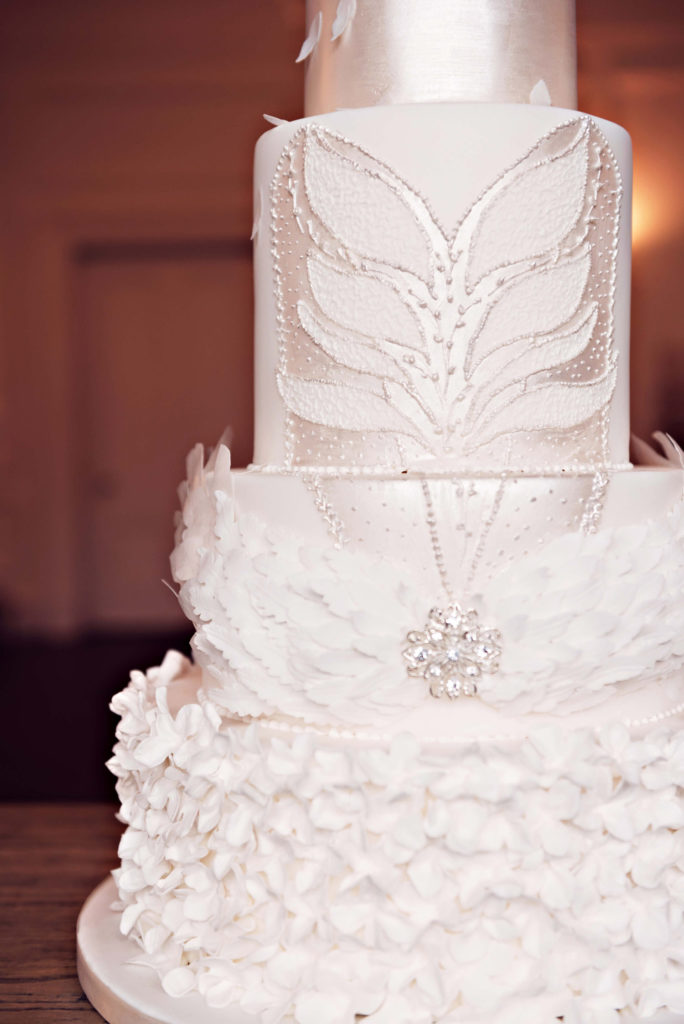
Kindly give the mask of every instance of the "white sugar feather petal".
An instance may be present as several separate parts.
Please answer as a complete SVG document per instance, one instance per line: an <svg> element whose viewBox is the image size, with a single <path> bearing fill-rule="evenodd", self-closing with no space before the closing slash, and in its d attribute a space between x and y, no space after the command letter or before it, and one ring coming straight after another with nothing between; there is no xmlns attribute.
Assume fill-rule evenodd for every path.
<svg viewBox="0 0 684 1024"><path fill-rule="evenodd" d="M539 79L530 92L529 99L530 104L535 105L551 106L552 99L546 83L544 79Z"/></svg>
<svg viewBox="0 0 684 1024"><path fill-rule="evenodd" d="M307 59L314 51L320 39L322 28L322 24L323 16L320 10L312 20L309 30L300 50L295 62L300 63Z"/></svg>
<svg viewBox="0 0 684 1024"><path fill-rule="evenodd" d="M335 18L332 25L331 34L331 39L333 42L340 38L351 24L355 15L357 5L356 0L339 0Z"/></svg>

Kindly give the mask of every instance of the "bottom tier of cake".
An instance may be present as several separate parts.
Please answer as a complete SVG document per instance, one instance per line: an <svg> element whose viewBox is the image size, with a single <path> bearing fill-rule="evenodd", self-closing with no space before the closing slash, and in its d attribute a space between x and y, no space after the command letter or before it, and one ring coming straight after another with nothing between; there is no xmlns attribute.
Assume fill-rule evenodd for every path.
<svg viewBox="0 0 684 1024"><path fill-rule="evenodd" d="M649 1019L661 1008L684 1014L684 722L677 715L642 726L575 727L561 720L533 727L525 738L422 742L407 732L385 740L292 727L278 722L229 720L201 693L199 673L175 653L159 669L137 674L112 704L121 719L111 770L117 775L122 819L127 823L116 873L122 933L130 935L132 956L156 970L168 995L199 993L210 1007L237 1006L263 1023L350 1024L361 1017L369 1024L536 1024L561 1018L568 1024L618 1024L625 1016Z"/></svg>

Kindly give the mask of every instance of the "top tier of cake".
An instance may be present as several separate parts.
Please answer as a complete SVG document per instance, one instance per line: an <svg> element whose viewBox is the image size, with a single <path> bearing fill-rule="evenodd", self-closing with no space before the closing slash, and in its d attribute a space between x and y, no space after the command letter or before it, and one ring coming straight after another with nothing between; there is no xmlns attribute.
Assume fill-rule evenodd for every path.
<svg viewBox="0 0 684 1024"><path fill-rule="evenodd" d="M416 102L459 101L527 103L534 89L557 107L576 108L575 0L436 0L307 0L307 25L316 43L307 62L305 93L305 114L314 115L342 109Z"/></svg>

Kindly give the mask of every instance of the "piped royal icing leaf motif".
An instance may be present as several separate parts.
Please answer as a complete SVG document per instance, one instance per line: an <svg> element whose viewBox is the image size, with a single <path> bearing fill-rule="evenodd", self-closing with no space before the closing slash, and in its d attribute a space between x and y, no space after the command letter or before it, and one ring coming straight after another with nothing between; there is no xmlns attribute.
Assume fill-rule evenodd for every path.
<svg viewBox="0 0 684 1024"><path fill-rule="evenodd" d="M537 387L529 387L505 404L501 404L497 413L489 412L481 434L474 437L473 448L483 446L498 437L504 436L513 430L531 432L549 429L549 421L553 423L552 429L559 431L569 429L587 420L596 410L605 406L610 399L616 383L616 372L613 367L599 380L584 384L572 384L561 382L544 384Z"/></svg>
<svg viewBox="0 0 684 1024"><path fill-rule="evenodd" d="M304 146L304 184L311 211L348 252L350 260L366 258L377 261L381 267L389 261L426 280L430 270L430 238L414 211L421 212L422 201L401 183L389 170L379 165L370 171L345 152L335 148L326 133L308 133Z"/></svg>
<svg viewBox="0 0 684 1024"><path fill-rule="evenodd" d="M351 416L371 430L389 430L403 434L415 434L416 430L387 399L384 394L377 395L372 392L331 383L292 378L283 380L282 392L289 408L302 418L317 422L324 417L329 426L343 430Z"/></svg>
<svg viewBox="0 0 684 1024"><path fill-rule="evenodd" d="M308 305L302 301L297 306L301 326L314 344L341 365L360 372L394 380L404 380L406 375L399 362L399 356L394 357L388 352L384 352L373 346L372 338L346 333L342 330L330 331L318 320Z"/></svg>
<svg viewBox="0 0 684 1024"><path fill-rule="evenodd" d="M398 288L390 282L362 271L352 275L340 270L328 262L313 256L307 262L308 276L312 294L321 313L333 324L356 331L360 335L370 335L373 339L382 338L384 343L396 343L410 349L420 350L424 348L419 325L410 308L406 305ZM383 346L377 345L382 352Z"/></svg>
<svg viewBox="0 0 684 1024"><path fill-rule="evenodd" d="M472 288L488 273L495 269L533 258L545 258L559 248L579 221L584 206L588 167L589 127L583 123L579 131L575 128L569 145L565 149L566 133L562 131L558 139L561 143L560 152L541 162L536 150L523 160L493 196L485 196L480 213L476 208L471 216L475 221L467 269L467 285Z"/></svg>
<svg viewBox="0 0 684 1024"><path fill-rule="evenodd" d="M577 258L556 264L545 270L542 279L534 272L522 275L511 283L497 289L498 293L487 310L468 348L464 367L466 378L470 378L481 362L498 349L511 346L516 340L529 344L535 339L548 337L559 324L565 326L578 309L585 291L590 267L589 252L583 251Z"/></svg>
<svg viewBox="0 0 684 1024"><path fill-rule="evenodd" d="M528 388L533 382L536 374L553 369L580 356L589 344L596 326L598 311L594 304L581 325L567 329L568 333L541 339L536 344L513 345L510 350L499 350L497 365L502 364L506 371L502 374L503 384L493 390L487 382L475 392L468 408L468 426L473 432L477 418L506 406L512 398Z"/></svg>
<svg viewBox="0 0 684 1024"><path fill-rule="evenodd" d="M425 199L398 174L357 145L315 124L298 130L281 157L272 188L273 232L280 333L279 389L287 411L286 438L288 464L352 462L396 468L433 457L468 466L485 455L492 470L522 466L528 458L531 434L541 464L607 463L608 412L616 384L616 357L613 345L613 298L621 185L616 162L604 136L589 118L580 117L549 132L481 194L449 235L438 222Z"/></svg>

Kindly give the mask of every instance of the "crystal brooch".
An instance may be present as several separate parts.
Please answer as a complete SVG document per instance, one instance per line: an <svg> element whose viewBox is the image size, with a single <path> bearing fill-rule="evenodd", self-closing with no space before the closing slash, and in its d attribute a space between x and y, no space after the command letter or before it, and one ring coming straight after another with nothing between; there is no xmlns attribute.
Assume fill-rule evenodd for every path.
<svg viewBox="0 0 684 1024"><path fill-rule="evenodd" d="M501 635L499 631L482 627L475 609L463 610L456 602L443 609L434 608L429 612L427 624L422 631L410 631L406 638L409 644L403 651L409 675L422 677L428 684L432 696L454 699L460 696L475 696L478 691L478 682L482 675L496 673L499 668L498 658L501 654Z"/></svg>

